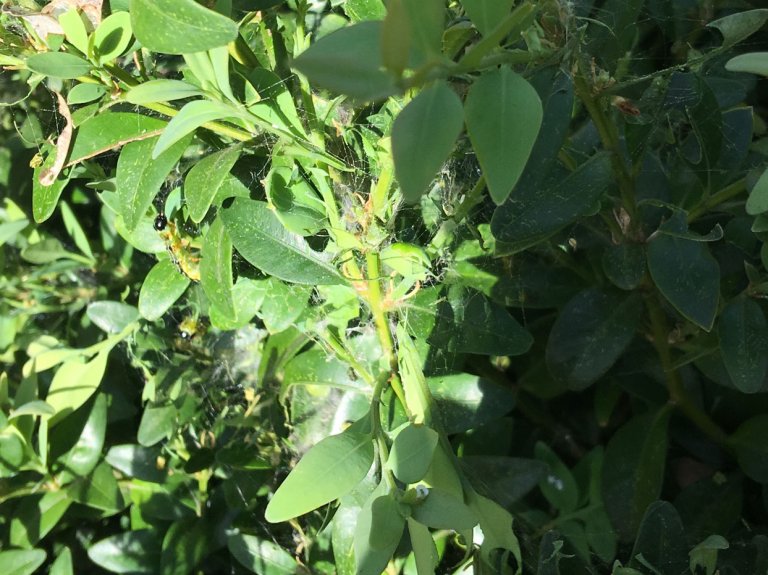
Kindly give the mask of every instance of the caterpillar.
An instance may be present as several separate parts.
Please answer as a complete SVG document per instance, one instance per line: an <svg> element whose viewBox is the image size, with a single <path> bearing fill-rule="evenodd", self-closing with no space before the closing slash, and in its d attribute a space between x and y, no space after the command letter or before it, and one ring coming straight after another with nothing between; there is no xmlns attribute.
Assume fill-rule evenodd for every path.
<svg viewBox="0 0 768 575"><path fill-rule="evenodd" d="M196 282L200 282L199 257L192 255L189 250L189 240L184 239L179 235L178 230L174 222L168 220L165 214L160 213L154 220L154 229L158 231L166 246L172 260L182 274L191 280Z"/></svg>

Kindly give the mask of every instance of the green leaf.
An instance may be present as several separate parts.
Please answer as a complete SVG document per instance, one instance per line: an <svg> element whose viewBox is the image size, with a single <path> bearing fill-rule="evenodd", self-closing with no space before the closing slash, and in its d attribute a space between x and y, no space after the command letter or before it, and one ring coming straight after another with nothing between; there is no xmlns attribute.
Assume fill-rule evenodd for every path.
<svg viewBox="0 0 768 575"><path fill-rule="evenodd" d="M386 9L381 0L346 0L342 6L344 11L352 22L358 22L366 20L382 20L386 15Z"/></svg>
<svg viewBox="0 0 768 575"><path fill-rule="evenodd" d="M30 550L8 550L0 551L0 571L7 575L32 575L45 561L47 556L45 550L35 549Z"/></svg>
<svg viewBox="0 0 768 575"><path fill-rule="evenodd" d="M212 325L220 329L227 330L238 329L247 325L260 309L265 297L265 282L254 280L244 277L239 277L232 290L232 299L238 303L235 307L235 317L231 318L224 312L220 311L215 305L210 308L210 317Z"/></svg>
<svg viewBox="0 0 768 575"><path fill-rule="evenodd" d="M118 445L111 447L105 457L106 462L125 475L145 481L159 483L163 482L167 474L165 470L158 469L157 464L157 459L161 452L160 448L148 448L137 445L128 445Z"/></svg>
<svg viewBox="0 0 768 575"><path fill-rule="evenodd" d="M452 434L470 430L497 419L511 411L515 404L515 398L513 392L491 381L472 374L461 373L427 378L429 390L438 407L445 432Z"/></svg>
<svg viewBox="0 0 768 575"><path fill-rule="evenodd" d="M362 507L357 515L353 543L356 575L380 575L385 569L400 541L405 525L405 520L394 506L394 499L387 492L383 481L373 492Z"/></svg>
<svg viewBox="0 0 768 575"><path fill-rule="evenodd" d="M345 281L324 255L312 250L303 238L286 230L265 202L236 199L230 207L223 210L222 217L236 249L251 264L266 273L288 282L313 285L322 284L339 284Z"/></svg>
<svg viewBox="0 0 768 575"><path fill-rule="evenodd" d="M204 7L193 0L131 0L130 10L132 27L137 40L146 48L155 52L170 54L180 54L204 51L213 48L226 45L236 39L238 34L237 24L230 19Z"/></svg>
<svg viewBox="0 0 768 575"><path fill-rule="evenodd" d="M703 541L697 545L689 552L690 560L689 565L691 573L695 573L703 571L705 575L714 575L716 570L718 554L718 551L728 549L729 545L728 541L720 535L710 535Z"/></svg>
<svg viewBox="0 0 768 575"><path fill-rule="evenodd" d="M88 305L86 312L87 316L94 324L107 333L114 334L119 333L139 318L139 313L136 307L117 301L104 300L95 302Z"/></svg>
<svg viewBox="0 0 768 575"><path fill-rule="evenodd" d="M460 531L471 529L478 523L478 518L470 507L454 494L440 488L429 488L429 494L421 501L412 506L412 515L413 519L429 527L436 529L449 529Z"/></svg>
<svg viewBox="0 0 768 575"><path fill-rule="evenodd" d="M396 175L401 187L404 199L410 203L416 202L425 193L436 174L448 157L462 129L463 121L463 113L460 99L444 82L438 82L424 90L406 105L394 121L392 129L392 152Z"/></svg>
<svg viewBox="0 0 768 575"><path fill-rule="evenodd" d="M157 118L134 113L122 112L107 112L89 118L77 127L68 160L69 164L74 164L108 151L112 150L134 140L147 138L158 134L168 123Z"/></svg>
<svg viewBox="0 0 768 575"><path fill-rule="evenodd" d="M638 287L646 271L645 254L641 245L625 243L608 247L603 254L601 262L606 277L616 286L624 290L633 290Z"/></svg>
<svg viewBox="0 0 768 575"><path fill-rule="evenodd" d="M162 536L151 528L132 531L126 531L99 541L87 549L88 556L95 564L113 573L123 573L152 575L156 573L160 560Z"/></svg>
<svg viewBox="0 0 768 575"><path fill-rule="evenodd" d="M35 222L41 223L47 220L54 212L63 191L69 182L69 176L60 176L49 186L45 186L40 183L41 174L47 169L52 167L56 159L56 153L52 152L48 154L42 165L36 168L33 175L32 186L32 212Z"/></svg>
<svg viewBox="0 0 768 575"><path fill-rule="evenodd" d="M680 516L673 505L665 501L656 501L649 505L642 521L631 555L629 566L639 569L653 567L660 573L684 573L688 567L688 547L686 543L686 534ZM638 558L642 556L642 561Z"/></svg>
<svg viewBox="0 0 768 575"><path fill-rule="evenodd" d="M623 295L603 291L596 288L591 288L576 294L560 312L550 333L546 349L547 366L554 377L568 384L569 388L575 390L585 389L604 375L623 353L632 341L641 319L643 309L642 300L638 294Z"/></svg>
<svg viewBox="0 0 768 575"><path fill-rule="evenodd" d="M10 521L9 539L11 546L31 548L39 543L57 524L69 507L72 501L64 490L45 493L41 495L31 495L24 498L14 511L13 517Z"/></svg>
<svg viewBox="0 0 768 575"><path fill-rule="evenodd" d="M106 93L106 88L103 86L95 84L87 84L84 83L75 85L67 94L67 103L70 105L76 105L91 102L100 98Z"/></svg>
<svg viewBox="0 0 768 575"><path fill-rule="evenodd" d="M461 0L461 4L464 8L467 15L483 36L488 35L503 19L509 15L514 0Z"/></svg>
<svg viewBox="0 0 768 575"><path fill-rule="evenodd" d="M200 562L224 541L220 541L223 535L209 517L179 520L170 526L164 537L159 571L160 575L186 575L194 570Z"/></svg>
<svg viewBox="0 0 768 575"><path fill-rule="evenodd" d="M46 397L46 402L56 410L56 414L50 418L48 425L52 426L85 403L92 394L98 389L105 371L110 349L106 349L97 354L93 359L86 363L75 360L65 361L59 368L53 378Z"/></svg>
<svg viewBox="0 0 768 575"><path fill-rule="evenodd" d="M768 9L756 9L741 12L737 12L711 22L706 26L718 29L723 37L723 42L722 47L727 48L747 38L761 29L768 19Z"/></svg>
<svg viewBox="0 0 768 575"><path fill-rule="evenodd" d="M164 102L193 97L202 96L203 92L197 87L182 80L162 79L154 79L140 84L130 89L126 94L125 98L129 103L136 104L143 104L159 102Z"/></svg>
<svg viewBox="0 0 768 575"><path fill-rule="evenodd" d="M480 555L488 564L492 563L492 552L499 549L511 552L515 558L518 566L522 565L520 544L512 528L513 518L509 512L497 503L470 490L467 497L469 506L472 511L478 518L480 527L483 533L483 541L480 548ZM521 572L518 567L517 575Z"/></svg>
<svg viewBox="0 0 768 575"><path fill-rule="evenodd" d="M94 470L90 477L83 477L72 483L67 489L68 493L75 501L93 508L109 512L120 511L125 505L122 494L112 469L106 462L102 462Z"/></svg>
<svg viewBox="0 0 768 575"><path fill-rule="evenodd" d="M201 255L200 272L200 279L203 289L213 305L226 317L233 319L237 316L233 295L232 258L232 243L221 217L217 217L214 221L204 239Z"/></svg>
<svg viewBox="0 0 768 575"><path fill-rule="evenodd" d="M69 547L64 547L59 553L56 559L51 566L49 571L49 575L74 575L74 571L72 563L72 556Z"/></svg>
<svg viewBox="0 0 768 575"><path fill-rule="evenodd" d="M436 545L431 533L427 527L409 517L407 523L409 534L417 571L417 575L434 575L439 559Z"/></svg>
<svg viewBox="0 0 768 575"><path fill-rule="evenodd" d="M658 289L671 304L687 319L707 331L711 330L716 316L720 287L720 267L710 253L705 243L678 237L661 232L648 243L647 254L648 267L652 278Z"/></svg>
<svg viewBox="0 0 768 575"><path fill-rule="evenodd" d="M445 17L446 7L443 0L402 0L402 4L408 15L411 47L415 57L413 63L415 67L421 66L427 61L441 58L442 39Z"/></svg>
<svg viewBox="0 0 768 575"><path fill-rule="evenodd" d="M165 258L154 265L145 278L140 291L138 305L139 313L146 319L153 321L159 319L179 298L186 290L190 283L190 279L180 272L174 263Z"/></svg>
<svg viewBox="0 0 768 575"><path fill-rule="evenodd" d="M271 541L253 536L240 533L233 533L228 536L227 541L228 549L237 560L250 571L259 575L293 575L297 570L298 566L296 560L284 549Z"/></svg>
<svg viewBox="0 0 768 575"><path fill-rule="evenodd" d="M134 230L150 207L154 198L163 184L166 178L183 154L187 147L191 138L187 137L177 142L163 153L153 158L151 155L155 142L159 143L160 139L154 138L132 142L126 145L121 152L117 162L116 183L122 209L121 214L128 230Z"/></svg>
<svg viewBox="0 0 768 575"><path fill-rule="evenodd" d="M333 356L329 357L325 350L318 348L313 348L292 358L285 366L283 373L281 388L281 395L285 394L293 385L314 385L327 386L361 392L366 392L370 389L360 382L354 380L350 377L348 365Z"/></svg>
<svg viewBox="0 0 768 575"><path fill-rule="evenodd" d="M428 340L434 346L456 352L502 356L514 356L523 354L529 350L533 342L532 336L501 306L476 292L462 290L457 298L453 291L449 293L447 300L440 301L436 306L428 311L436 315L436 321Z"/></svg>
<svg viewBox="0 0 768 575"><path fill-rule="evenodd" d="M62 472L59 477L60 481L77 476L85 476L91 473L100 459L105 438L107 419L107 396L103 393L99 393L96 397L84 423L78 422L82 427L74 445L55 461L54 468Z"/></svg>
<svg viewBox="0 0 768 575"><path fill-rule="evenodd" d="M602 495L607 514L622 541L632 541L641 520L648 506L659 497L662 487L667 451L667 429L671 411L668 405L658 411L635 417L617 431L608 444L605 455L602 480Z"/></svg>
<svg viewBox="0 0 768 575"><path fill-rule="evenodd" d="M326 211L322 200L314 189L304 177L297 173L293 165L277 165L273 161L273 166L266 178L265 185L268 200L275 209L275 214L278 218L289 231L303 236L314 235L321 229L327 226Z"/></svg>
<svg viewBox="0 0 768 575"><path fill-rule="evenodd" d="M507 509L537 486L544 478L548 472L548 467L544 462L533 459L529 459L500 456L465 456L460 459L464 470L474 487L484 496L492 498Z"/></svg>
<svg viewBox="0 0 768 575"><path fill-rule="evenodd" d="M88 31L86 27L86 20L85 15L81 13L74 7L73 7L58 16L58 21L64 32L67 41L80 51L84 55L88 55Z"/></svg>
<svg viewBox="0 0 768 575"><path fill-rule="evenodd" d="M49 77L63 79L73 79L88 74L92 68L91 64L76 55L62 52L42 52L30 56L26 61L27 68L32 71Z"/></svg>
<svg viewBox="0 0 768 575"><path fill-rule="evenodd" d="M547 190L537 187L525 188L514 194L503 205L496 209L491 222L491 230L497 240L510 243L543 239L579 218L596 213L599 208L599 201L614 180L608 155L599 153L580 166L566 177L555 182Z"/></svg>
<svg viewBox="0 0 768 575"><path fill-rule="evenodd" d="M177 414L177 409L172 405L155 407L149 404L145 407L137 433L137 439L140 445L147 447L151 446L170 436L175 427Z"/></svg>
<svg viewBox="0 0 768 575"><path fill-rule="evenodd" d="M370 100L383 99L397 91L393 78L383 67L381 47L382 22L376 21L355 23L323 37L313 44L293 61L292 66L307 77L313 84L337 93L345 94L359 100ZM338 70L344 70L345 74L340 74Z"/></svg>
<svg viewBox="0 0 768 575"><path fill-rule="evenodd" d="M718 322L718 334L722 356L728 373L736 388L745 393L753 393L761 391L768 369L768 327L762 308L754 301L744 296L739 296L728 304L721 313Z"/></svg>
<svg viewBox="0 0 768 575"><path fill-rule="evenodd" d="M741 424L729 439L729 445L735 450L739 465L743 472L752 479L760 483L768 483L768 444L765 440L768 429L768 415L758 415Z"/></svg>
<svg viewBox="0 0 768 575"><path fill-rule="evenodd" d="M23 438L15 427L11 427L0 433L0 446L3 456L0 460L0 478L7 478L15 476L27 457L26 453L27 449Z"/></svg>
<svg viewBox="0 0 768 575"><path fill-rule="evenodd" d="M725 64L725 68L732 72L743 72L756 74L768 77L768 52L756 52L752 53L742 54L731 59Z"/></svg>
<svg viewBox="0 0 768 575"><path fill-rule="evenodd" d="M356 431L354 425L340 434L327 437L308 451L280 486L268 505L265 514L267 521L274 523L288 520L313 510L340 497L349 491L363 479L372 465L374 453L371 434Z"/></svg>
<svg viewBox="0 0 768 575"><path fill-rule="evenodd" d="M467 95L464 108L468 133L482 170L492 199L498 206L505 201L520 178L535 143L542 123L543 113L542 103L533 87L523 78L505 66L491 72L487 72L473 82Z"/></svg>
<svg viewBox="0 0 768 575"><path fill-rule="evenodd" d="M226 177L240 156L242 149L238 144L207 156L193 166L186 175L184 183L184 196L187 201L190 218L197 223L201 222L205 216Z"/></svg>
<svg viewBox="0 0 768 575"><path fill-rule="evenodd" d="M122 54L128 47L132 38L131 15L127 12L115 12L103 20L94 33L93 37L94 53L100 65L110 62Z"/></svg>
<svg viewBox="0 0 768 575"><path fill-rule="evenodd" d="M12 409L8 415L8 419L10 420L27 415L38 416L42 416L53 415L55 412L54 408L42 400L34 400L21 405L17 408Z"/></svg>
<svg viewBox="0 0 768 575"><path fill-rule="evenodd" d="M418 425L409 423L395 436L387 463L397 479L406 484L416 483L424 477L431 463L434 451L439 439L438 433L425 425Z"/></svg>
<svg viewBox="0 0 768 575"><path fill-rule="evenodd" d="M768 170L765 170L760 177L751 190L745 207L746 211L749 215L759 215L767 211L768 211Z"/></svg>
<svg viewBox="0 0 768 575"><path fill-rule="evenodd" d="M94 257L88 240L85 233L73 211L66 202L61 202L60 207L62 218L67 232L81 252L87 257L93 259Z"/></svg>
<svg viewBox="0 0 768 575"><path fill-rule="evenodd" d="M186 142L182 150L188 142L185 138L205 123L221 119L241 117L243 113L229 104L205 100L198 100L186 103L171 120L157 141L151 154L151 158L155 160L165 156L164 152L179 148L177 142Z"/></svg>
<svg viewBox="0 0 768 575"><path fill-rule="evenodd" d="M560 515L566 515L576 510L579 502L579 490L572 473L555 452L542 442L538 441L535 446L536 459L545 462L549 468L549 472L539 483L539 487L547 501L559 511Z"/></svg>

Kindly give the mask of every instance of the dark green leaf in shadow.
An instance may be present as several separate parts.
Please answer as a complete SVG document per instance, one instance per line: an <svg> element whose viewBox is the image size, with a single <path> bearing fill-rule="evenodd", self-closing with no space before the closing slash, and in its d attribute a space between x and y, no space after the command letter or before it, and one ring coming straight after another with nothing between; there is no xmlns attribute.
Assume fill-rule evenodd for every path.
<svg viewBox="0 0 768 575"><path fill-rule="evenodd" d="M473 486L483 495L494 499L507 508L531 491L545 476L548 470L546 463L537 460L499 456L470 456L461 458L460 461Z"/></svg>
<svg viewBox="0 0 768 575"><path fill-rule="evenodd" d="M741 424L729 439L729 443L736 452L739 464L743 472L749 477L755 481L762 483L768 482L768 444L765 440L768 435L768 415L758 415Z"/></svg>
<svg viewBox="0 0 768 575"><path fill-rule="evenodd" d="M444 429L448 433L455 433L472 429L503 416L515 406L514 394L509 390L491 381L472 374L461 373L427 378L427 382L430 392L438 407Z"/></svg>
<svg viewBox="0 0 768 575"><path fill-rule="evenodd" d="M602 496L606 511L621 541L632 541L647 508L661 493L667 454L667 428L671 410L668 405L660 410L635 417L616 432L609 442L605 454L602 479Z"/></svg>
<svg viewBox="0 0 768 575"><path fill-rule="evenodd" d="M632 341L641 318L643 307L639 294L622 295L592 288L579 293L560 312L549 336L546 351L547 366L554 377L567 383L570 389L579 390L585 389L608 371Z"/></svg>
<svg viewBox="0 0 768 575"><path fill-rule="evenodd" d="M718 322L718 333L722 356L729 375L735 387L744 393L754 393L762 390L768 367L768 327L762 308L754 301L744 296L739 296L728 304L721 313Z"/></svg>
<svg viewBox="0 0 768 575"><path fill-rule="evenodd" d="M656 501L649 505L640 525L638 534L631 555L630 567L641 569L651 566L661 573L672 573L681 574L687 572L688 566L688 547L685 540L685 533L681 519L673 505L665 501Z"/></svg>
<svg viewBox="0 0 768 575"><path fill-rule="evenodd" d="M645 254L641 245L624 243L617 245L613 245L607 248L603 254L601 261L605 275L614 285L623 290L632 290L638 287L646 271Z"/></svg>

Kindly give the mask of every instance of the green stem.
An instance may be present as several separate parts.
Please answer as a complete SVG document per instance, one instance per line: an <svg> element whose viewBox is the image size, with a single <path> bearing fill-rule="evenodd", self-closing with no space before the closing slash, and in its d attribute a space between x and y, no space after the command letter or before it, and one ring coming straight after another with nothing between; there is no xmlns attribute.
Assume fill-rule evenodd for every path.
<svg viewBox="0 0 768 575"><path fill-rule="evenodd" d="M486 185L485 177L482 174L478 179L473 187L462 202L456 209L452 218L455 224L459 224L482 199L483 193L485 189Z"/></svg>
<svg viewBox="0 0 768 575"><path fill-rule="evenodd" d="M722 189L704 200L689 213L688 218L688 224L705 214L713 208L739 195L746 190L746 178L741 178Z"/></svg>
<svg viewBox="0 0 768 575"><path fill-rule="evenodd" d="M378 379L374 388L371 406L371 410L372 428L378 451L379 461L382 473L390 489L395 492L398 488L395 478L391 470L386 467L386 463L389 457L389 453L386 436L381 426L381 418L380 411L381 395L389 379L386 371Z"/></svg>
<svg viewBox="0 0 768 575"><path fill-rule="evenodd" d="M727 434L703 411L695 404L685 388L679 373L674 367L668 340L668 329L663 311L654 294L647 297L646 302L651 322L653 344L660 359L666 379L671 403L675 406L706 435L721 447L729 450Z"/></svg>
<svg viewBox="0 0 768 575"><path fill-rule="evenodd" d="M357 360L342 344L333 333L327 331L322 337L323 341L333 352L339 359L345 362L367 383L373 387L377 384L376 378L366 369Z"/></svg>
<svg viewBox="0 0 768 575"><path fill-rule="evenodd" d="M623 206L633 222L636 212L636 207L634 189L634 182L630 176L621 154L618 135L613 124L609 121L598 100L592 93L591 88L581 73L574 76L574 89L587 110L597 130L603 146L611 155L612 168L618 182Z"/></svg>
<svg viewBox="0 0 768 575"><path fill-rule="evenodd" d="M367 298L373 317L379 341L388 366L392 388L407 411L407 406L399 375L399 369L392 336L386 314L386 308L381 290L381 269L379 255L376 251L366 252Z"/></svg>

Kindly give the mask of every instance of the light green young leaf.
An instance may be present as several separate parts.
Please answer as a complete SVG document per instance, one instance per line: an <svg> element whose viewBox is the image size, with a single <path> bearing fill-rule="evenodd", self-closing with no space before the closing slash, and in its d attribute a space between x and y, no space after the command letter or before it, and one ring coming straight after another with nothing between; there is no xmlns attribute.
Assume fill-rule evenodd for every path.
<svg viewBox="0 0 768 575"><path fill-rule="evenodd" d="M155 52L170 54L180 54L202 51L225 45L237 38L238 30L237 24L230 19L206 8L193 0L132 0L130 7L131 21L135 36L144 47Z"/></svg>
<svg viewBox="0 0 768 575"><path fill-rule="evenodd" d="M45 551L40 549L20 550L15 549L0 551L0 571L6 575L32 575L45 561L47 556Z"/></svg>
<svg viewBox="0 0 768 575"><path fill-rule="evenodd" d="M298 566L296 560L284 549L271 541L240 533L232 533L227 538L227 547L234 557L246 568L257 575L292 575L296 573Z"/></svg>
<svg viewBox="0 0 768 575"><path fill-rule="evenodd" d="M426 61L439 59L441 54L442 40L445 18L446 6L444 0L401 0L410 20L410 41L414 55L414 66L420 66Z"/></svg>
<svg viewBox="0 0 768 575"><path fill-rule="evenodd" d="M416 483L424 477L432 461L435 448L439 439L438 433L425 425L417 425L408 423L395 437L387 464L398 479L406 484Z"/></svg>
<svg viewBox="0 0 768 575"><path fill-rule="evenodd" d="M158 156L151 158L151 152L160 139L154 138L133 142L126 145L121 152L117 164L116 182L122 209L122 216L127 228L131 230L135 229L139 222L145 215L166 178L183 154L192 136L188 135L175 143Z"/></svg>
<svg viewBox="0 0 768 575"><path fill-rule="evenodd" d="M80 51L84 55L88 55L88 32L84 20L84 16L74 7L58 16L58 21L64 31L67 41Z"/></svg>
<svg viewBox="0 0 768 575"><path fill-rule="evenodd" d="M237 102L230 85L229 62L229 52L227 46L220 46L209 50L208 55L210 59L216 82L216 86L221 93L232 102Z"/></svg>
<svg viewBox="0 0 768 575"><path fill-rule="evenodd" d="M221 150L207 156L195 164L186 175L184 183L184 196L187 201L190 217L196 223L201 223L226 177L240 156L242 148L239 144L231 147Z"/></svg>
<svg viewBox="0 0 768 575"><path fill-rule="evenodd" d="M690 560L689 564L691 573L695 573L703 571L703 575L715 575L718 556L718 551L729 549L729 542L723 537L719 535L710 535L703 541L697 545L689 552Z"/></svg>
<svg viewBox="0 0 768 575"><path fill-rule="evenodd" d="M271 523L286 521L315 509L340 497L348 492L364 478L373 463L374 449L371 435L357 430L356 426L352 426L340 434L327 437L310 449L299 462L279 488L267 506L265 517Z"/></svg>
<svg viewBox="0 0 768 575"><path fill-rule="evenodd" d="M756 74L768 77L768 52L753 52L739 55L729 60L725 65L726 69L732 72L743 72Z"/></svg>
<svg viewBox="0 0 768 575"><path fill-rule="evenodd" d="M221 217L217 217L214 221L204 239L202 248L200 268L201 284L210 301L222 314L231 319L237 317L233 295L232 258L232 243Z"/></svg>
<svg viewBox="0 0 768 575"><path fill-rule="evenodd" d="M127 92L125 97L128 102L134 104L141 104L170 101L204 95L198 88L182 80L162 79L150 80L132 88Z"/></svg>
<svg viewBox="0 0 768 575"><path fill-rule="evenodd" d="M325 255L312 250L303 238L286 230L265 202L237 199L230 207L223 210L222 217L235 247L247 261L264 272L288 282L315 285L344 283L343 278Z"/></svg>
<svg viewBox="0 0 768 575"><path fill-rule="evenodd" d="M11 410L8 416L8 420L10 421L16 418L27 415L38 416L47 416L55 414L55 409L46 402L41 400L33 400Z"/></svg>
<svg viewBox="0 0 768 575"><path fill-rule="evenodd" d="M110 62L122 54L128 47L132 38L131 17L128 12L120 11L122 12L115 12L102 21L94 33L94 40L93 38L95 56L100 64L105 64Z"/></svg>
<svg viewBox="0 0 768 575"><path fill-rule="evenodd" d="M485 74L472 84L466 98L465 113L468 133L482 169L493 201L498 205L506 200L520 177L536 141L543 118L542 104L536 91L525 79L505 66Z"/></svg>
<svg viewBox="0 0 768 575"><path fill-rule="evenodd" d="M43 52L31 55L26 61L27 68L32 71L52 78L65 79L73 79L88 74L92 68L91 64L85 60L73 54L61 52Z"/></svg>
<svg viewBox="0 0 768 575"><path fill-rule="evenodd" d="M106 89L103 85L81 83L73 87L67 94L67 103L70 105L76 105L91 102L100 98L106 93Z"/></svg>
<svg viewBox="0 0 768 575"><path fill-rule="evenodd" d="M72 503L65 490L46 492L41 495L32 495L24 498L16 508L10 521L9 538L11 546L16 547L31 548L36 545L54 528Z"/></svg>
<svg viewBox="0 0 768 575"><path fill-rule="evenodd" d="M366 20L383 20L386 14L386 8L381 0L346 0L342 6L344 11L352 22L358 22Z"/></svg>
<svg viewBox="0 0 768 575"><path fill-rule="evenodd" d="M52 406L57 412L49 420L50 427L54 425L86 402L91 395L98 389L105 371L110 349L106 349L97 354L93 359L86 363L75 361L66 361L59 368L53 378L46 397L46 402Z"/></svg>
<svg viewBox="0 0 768 575"><path fill-rule="evenodd" d="M515 575L520 575L522 571L521 551L518 539L512 528L513 518L511 514L497 503L470 490L467 495L467 501L470 508L478 518L480 527L483 533L483 542L480 549L480 555L487 563L491 564L491 555L494 550L501 549L513 554L516 560L517 570Z"/></svg>
<svg viewBox="0 0 768 575"><path fill-rule="evenodd" d="M424 90L406 106L395 119L392 130L392 152L396 174L405 200L410 203L416 202L427 190L429 185L453 148L463 126L463 112L460 99L445 83L439 82Z"/></svg>
<svg viewBox="0 0 768 575"><path fill-rule="evenodd" d="M71 552L69 547L64 547L62 551L60 551L56 559L51 566L48 575L74 575Z"/></svg>
<svg viewBox="0 0 768 575"><path fill-rule="evenodd" d="M396 503L382 482L371 494L362 507L357 515L353 541L356 575L380 575L386 568L401 538L405 524L405 520L396 508Z"/></svg>
<svg viewBox="0 0 768 575"><path fill-rule="evenodd" d="M170 260L164 259L155 264L145 278L140 291L138 305L139 313L146 319L153 321L159 319L178 299L186 290L190 283L189 278L182 274Z"/></svg>
<svg viewBox="0 0 768 575"><path fill-rule="evenodd" d="M243 113L231 105L207 100L197 100L184 105L168 124L158 140L151 154L152 159L157 159L167 150L207 122L228 118L242 117Z"/></svg>
<svg viewBox="0 0 768 575"><path fill-rule="evenodd" d="M33 175L32 186L32 212L35 222L41 223L47 220L54 212L63 191L69 182L69 177L62 174L50 185L46 186L41 183L41 178L42 174L53 166L56 160L56 155L55 151L51 151L46 158L42 165L36 168Z"/></svg>
<svg viewBox="0 0 768 575"><path fill-rule="evenodd" d="M239 277L232 290L232 299L237 302L234 319L225 312L221 311L213 304L210 309L210 319L213 326L223 330L233 330L241 328L248 324L261 307L265 297L265 282L244 277Z"/></svg>

